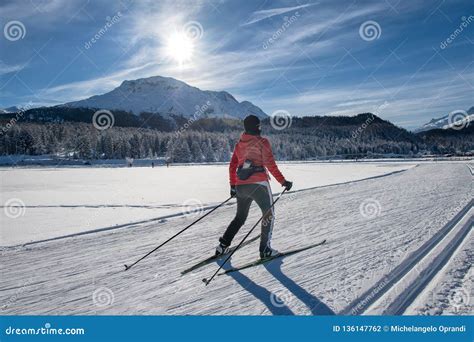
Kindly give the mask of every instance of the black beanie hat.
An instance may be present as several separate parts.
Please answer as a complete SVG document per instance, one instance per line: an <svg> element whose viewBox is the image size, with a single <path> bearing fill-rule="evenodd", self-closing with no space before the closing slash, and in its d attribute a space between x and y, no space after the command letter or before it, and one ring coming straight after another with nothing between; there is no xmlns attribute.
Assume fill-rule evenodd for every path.
<svg viewBox="0 0 474 342"><path fill-rule="evenodd" d="M248 115L244 120L244 124L245 132L249 134L258 135L261 133L260 126L260 120L257 116L253 115Z"/></svg>

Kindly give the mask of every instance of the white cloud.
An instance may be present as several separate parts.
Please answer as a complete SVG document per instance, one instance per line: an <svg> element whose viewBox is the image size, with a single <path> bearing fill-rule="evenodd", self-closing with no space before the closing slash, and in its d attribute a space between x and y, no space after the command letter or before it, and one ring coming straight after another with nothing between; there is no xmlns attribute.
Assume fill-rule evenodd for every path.
<svg viewBox="0 0 474 342"><path fill-rule="evenodd" d="M362 99L364 100L359 100L343 102L335 105L335 107L352 107L356 105L363 105L376 102L379 100L373 99Z"/></svg>
<svg viewBox="0 0 474 342"><path fill-rule="evenodd" d="M122 21L124 26L120 33L120 40L129 42L132 51L136 51L128 59L117 64L117 69L104 77L57 86L45 91L50 98L54 95L65 101L81 98L108 91L122 81L124 77L131 79L159 75L174 77L204 89L219 90L234 90L241 93L240 88L273 81L281 72L298 69L298 66L290 65L303 50L297 48L301 43L306 55L313 57L333 54L339 41L345 37L346 32L334 32L309 45L302 43L307 38L313 36L336 24L342 26L348 21L379 11L381 7L377 5L351 11L343 15L334 9L320 9L315 13L301 12L300 18L279 39L275 47L264 50L262 46L263 39L267 39L273 32L259 30L257 35L250 36L247 44L237 50L223 51L217 48L216 38L220 39L223 35L226 42L233 39L226 34L217 35L207 31L209 27L203 22L204 38L196 42L195 55L192 61L188 65L180 66L173 61L166 60L163 56L163 42L173 32L182 28L185 23L192 20L198 20L203 3L188 6L183 2L167 1L163 2L145 1L136 4L127 19ZM310 4L254 12L255 18L265 18L314 5Z"/></svg>
<svg viewBox="0 0 474 342"><path fill-rule="evenodd" d="M414 79L407 83L405 82L411 77L408 75L393 79L391 83L382 88L378 82L372 81L361 84L349 84L345 87L325 88L319 88L297 94L291 94L270 99L260 98L252 98L251 101L260 106L268 113L278 109L288 110L292 115L302 116L309 115L354 115L360 113L378 111L380 116L397 124L408 125L412 127L420 125L420 120L424 122L434 117L445 115L455 109L468 109L473 104L465 102L472 90L460 77L450 72L439 72L434 74L430 71L422 72ZM474 73L463 74L464 79L473 79ZM380 111L378 107L386 103Z"/></svg>
<svg viewBox="0 0 474 342"><path fill-rule="evenodd" d="M22 70L26 67L27 67L27 64L22 64L8 65L3 62L0 59L0 76L15 72Z"/></svg>
<svg viewBox="0 0 474 342"><path fill-rule="evenodd" d="M126 69L115 72L103 77L100 77L87 80L68 83L61 85L40 90L37 96L41 98L45 97L54 98L63 103L82 99L95 95L104 93L112 90L121 84L124 80L150 76L150 69L154 68L154 64L145 64L138 67Z"/></svg>
<svg viewBox="0 0 474 342"><path fill-rule="evenodd" d="M349 63L349 56L333 70L330 66L336 63L344 54L344 48L349 49L356 57L362 49L369 49L368 44L362 44L358 36L359 23L374 17L387 10L387 5L383 3L349 7L323 5L306 10L315 3L291 7L282 7L254 12L245 24L224 30L207 16L214 13L202 13L206 2L169 1L158 2L151 1L136 2L115 33L113 38L129 43L132 54L116 64L115 70L102 77L65 84L42 90L40 96L67 102L110 91L124 80L159 75L173 77L205 90L228 90L240 100L250 100L268 113L274 110L284 108L297 115L330 114L350 115L371 110L397 92L408 76L391 79L381 78L385 89L372 79L363 84L354 83L354 71L365 74L357 63ZM460 79L450 87L445 87L453 75L440 75L437 71L436 76L421 73L396 96L389 100L390 104L382 113L385 118L393 118L405 122L407 116L435 113L446 108L440 99L451 101L452 105L462 104L466 97L466 83ZM199 21L204 27L204 37L196 42L195 56L189 64L182 66L163 58L163 41L175 30L179 30L188 21ZM251 34L248 26L272 17L300 9L300 17L267 49L263 49L262 43L274 34L282 18L275 18L270 25L259 25ZM344 84L338 82L329 88L320 87L310 91L299 92L288 84L286 76L300 89L310 82L316 83L320 78L336 78L346 74L348 82ZM310 58L321 65L321 69L311 66L311 72L307 72ZM290 89L291 93L280 95L285 88ZM397 51L403 58L410 52ZM384 30L384 39L389 34L390 30ZM437 90L445 90L440 95Z"/></svg>
<svg viewBox="0 0 474 342"><path fill-rule="evenodd" d="M34 27L44 28L45 26L54 22L61 22L63 24L69 20L76 19L80 19L81 15L78 15L82 8L86 6L89 2L89 0L44 0L38 1L32 0L30 1L6 1L0 4L0 11L2 14L2 18L5 18L9 20L16 20L25 21L24 23L27 29Z"/></svg>
<svg viewBox="0 0 474 342"><path fill-rule="evenodd" d="M313 4L307 4L296 6L290 7L276 8L265 10L260 10L253 13L247 22L244 23L240 26L245 26L253 24L266 19L270 18L274 16L283 14L287 13L291 11L295 11L311 6L316 5L316 3L311 3Z"/></svg>

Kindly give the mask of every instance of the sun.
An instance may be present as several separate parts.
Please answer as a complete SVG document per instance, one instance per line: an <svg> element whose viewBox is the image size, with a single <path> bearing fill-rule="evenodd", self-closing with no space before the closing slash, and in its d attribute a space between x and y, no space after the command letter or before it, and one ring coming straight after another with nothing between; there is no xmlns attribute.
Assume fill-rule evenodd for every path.
<svg viewBox="0 0 474 342"><path fill-rule="evenodd" d="M169 37L166 41L165 48L165 52L168 57L178 62L180 65L192 59L194 52L194 44L192 40L185 33L181 32L175 32L169 36Z"/></svg>

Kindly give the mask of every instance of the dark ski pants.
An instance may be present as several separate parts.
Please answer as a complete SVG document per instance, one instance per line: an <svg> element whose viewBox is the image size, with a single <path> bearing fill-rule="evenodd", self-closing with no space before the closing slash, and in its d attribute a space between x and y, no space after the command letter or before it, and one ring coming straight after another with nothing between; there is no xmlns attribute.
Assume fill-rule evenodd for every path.
<svg viewBox="0 0 474 342"><path fill-rule="evenodd" d="M264 251L267 246L270 247L270 243L273 227L274 215L272 206L272 197L269 185L255 184L236 185L237 212L235 217L232 221L219 241L229 247L233 239L246 220L248 215L251 204L255 200L262 212L263 217L261 227L260 252Z"/></svg>

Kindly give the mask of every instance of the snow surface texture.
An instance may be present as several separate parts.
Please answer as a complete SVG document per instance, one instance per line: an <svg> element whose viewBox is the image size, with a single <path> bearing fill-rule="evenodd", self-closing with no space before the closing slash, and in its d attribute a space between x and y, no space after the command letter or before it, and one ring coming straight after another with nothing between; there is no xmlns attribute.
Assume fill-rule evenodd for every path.
<svg viewBox="0 0 474 342"><path fill-rule="evenodd" d="M408 314L415 315L474 315L474 270L472 266L474 261L474 235L472 229L464 242L458 249L453 257L433 281L431 286L427 288L407 311Z"/></svg>
<svg viewBox="0 0 474 342"><path fill-rule="evenodd" d="M2 180L1 203L5 204L9 199L18 199L25 204L24 215L5 216L4 210L0 213L3 226L0 233L0 246L7 246L121 225L131 225L140 221L161 218L171 215L181 214L217 204L225 199L229 192L227 165L197 165L147 168L48 168L0 169ZM414 163L341 163L335 164L296 163L280 165L283 174L295 184L295 190L344 182L382 175L413 167ZM272 182L273 192L280 192L282 188L278 183ZM14 208L3 208L10 211L21 208Z"/></svg>
<svg viewBox="0 0 474 342"><path fill-rule="evenodd" d="M81 107L102 109L130 111L137 115L143 112L180 115L197 119L202 116L226 117L243 118L251 113L262 118L268 117L260 108L247 101L238 102L232 95L224 91L203 91L178 80L167 77L157 76L135 80L124 81L120 86L105 94L93 96L88 99L67 103L63 106L72 107Z"/></svg>
<svg viewBox="0 0 474 342"><path fill-rule="evenodd" d="M273 244L277 249L284 250L327 239L326 245L227 276L218 276L207 288L200 280L216 271L217 264L213 263L191 274L181 276L180 271L212 253L218 238L234 215L235 206L222 208L163 248L128 271L123 271L123 264L132 262L195 219L194 215L181 216L168 221L143 224L130 229L119 229L20 247L2 248L2 262L0 266L0 299L2 314L226 314L258 315L279 314L313 315L338 313L404 260L454 217L473 197L472 175L465 164L454 163L421 164L404 172L368 180L285 194L277 205ZM257 242L237 252L227 267L251 261L257 257ZM261 215L255 205L236 242ZM465 259L471 272L473 263ZM463 277L463 281L472 282L471 278Z"/></svg>
<svg viewBox="0 0 474 342"><path fill-rule="evenodd" d="M370 315L382 314L387 315L399 315L404 313L423 291L429 288L434 284L433 279L449 261L455 252L457 247L463 243L472 229L474 221L474 200L472 200L446 225L435 234L419 248L411 254L400 264L371 289L364 298L364 303L351 304L351 310Z"/></svg>

